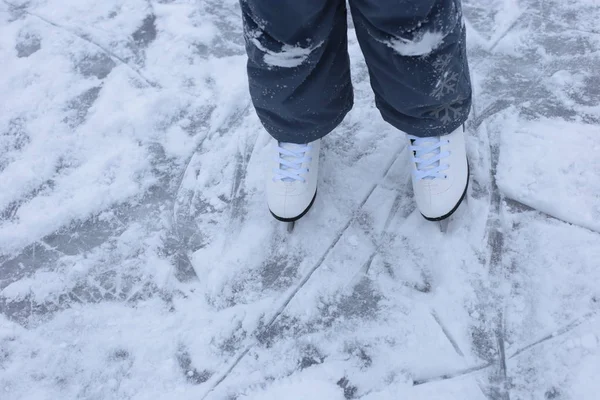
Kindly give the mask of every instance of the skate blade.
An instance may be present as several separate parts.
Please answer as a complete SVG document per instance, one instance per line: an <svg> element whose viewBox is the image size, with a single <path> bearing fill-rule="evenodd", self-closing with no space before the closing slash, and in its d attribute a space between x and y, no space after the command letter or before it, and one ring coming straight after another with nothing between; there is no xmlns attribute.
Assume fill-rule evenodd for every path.
<svg viewBox="0 0 600 400"><path fill-rule="evenodd" d="M468 206L468 196L465 196L455 211L451 215L444 219L439 221L438 222L441 233L446 234L449 230L450 227L453 220L458 217L458 218L465 213L464 208Z"/></svg>
<svg viewBox="0 0 600 400"><path fill-rule="evenodd" d="M293 222L288 222L287 225L287 231L288 233L292 233L294 231L295 225L295 221L291 221Z"/></svg>
<svg viewBox="0 0 600 400"><path fill-rule="evenodd" d="M450 222L451 217L449 217L445 219L438 222L441 233L446 234L448 231L448 229Z"/></svg>

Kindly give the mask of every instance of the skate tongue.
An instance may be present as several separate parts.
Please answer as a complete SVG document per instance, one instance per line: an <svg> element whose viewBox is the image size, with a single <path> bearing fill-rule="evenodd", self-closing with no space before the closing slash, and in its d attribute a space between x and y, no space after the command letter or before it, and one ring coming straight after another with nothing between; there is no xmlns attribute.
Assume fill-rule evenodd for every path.
<svg viewBox="0 0 600 400"><path fill-rule="evenodd" d="M279 142L279 146L282 148L291 152L300 155L297 157L280 153L279 158L292 164L292 166L280 164L279 168L283 171L291 171L300 170L302 166L302 160L307 150L307 144L299 144ZM290 183L295 182L295 179L288 177L282 179L283 182Z"/></svg>
<svg viewBox="0 0 600 400"><path fill-rule="evenodd" d="M426 151L430 148L436 145L440 142L440 137L429 137L427 138L411 138L411 143L416 147L415 152L415 157L423 161L426 161L437 156L441 153L441 149L438 147L433 150ZM421 163L417 162L417 170L424 172L430 171L436 169L441 165L439 160L428 165L425 163ZM421 179L427 180L431 180L436 179L432 176L426 176ZM419 149L420 146L423 150Z"/></svg>

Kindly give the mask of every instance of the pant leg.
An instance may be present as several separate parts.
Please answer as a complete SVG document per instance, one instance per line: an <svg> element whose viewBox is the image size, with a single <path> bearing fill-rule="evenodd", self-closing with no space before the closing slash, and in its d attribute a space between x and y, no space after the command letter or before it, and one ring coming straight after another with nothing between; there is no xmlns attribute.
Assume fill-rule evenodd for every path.
<svg viewBox="0 0 600 400"><path fill-rule="evenodd" d="M283 142L306 143L321 138L333 130L342 120L353 104L353 96L347 47L347 25L345 0L241 0L248 61L248 74L251 97L257 113L266 130L276 139Z"/></svg>
<svg viewBox="0 0 600 400"><path fill-rule="evenodd" d="M369 69L372 87L375 93L377 106L385 120L402 131L419 137L438 136L450 133L464 123L468 116L471 105L471 86L466 51L465 27L463 22L460 0L350 0L357 35Z"/></svg>

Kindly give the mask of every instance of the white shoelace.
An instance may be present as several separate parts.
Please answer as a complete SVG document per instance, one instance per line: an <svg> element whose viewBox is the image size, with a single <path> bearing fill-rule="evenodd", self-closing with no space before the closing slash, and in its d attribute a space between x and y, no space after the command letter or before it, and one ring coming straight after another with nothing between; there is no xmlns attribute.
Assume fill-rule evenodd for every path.
<svg viewBox="0 0 600 400"><path fill-rule="evenodd" d="M446 175L442 172L450 167L446 164L442 164L441 160L449 156L451 152L441 152L441 146L449 143L449 141L439 137L420 138L412 135L407 135L411 143L410 148L413 162L416 164L416 169L413 173L416 180L427 179L445 179Z"/></svg>
<svg viewBox="0 0 600 400"><path fill-rule="evenodd" d="M276 160L279 164L279 168L273 169L274 175L273 180L276 181L293 182L298 181L305 182L304 175L310 171L306 168L302 168L303 164L311 161L313 158L308 155L312 147L310 144L298 144L279 142L277 149L278 154Z"/></svg>

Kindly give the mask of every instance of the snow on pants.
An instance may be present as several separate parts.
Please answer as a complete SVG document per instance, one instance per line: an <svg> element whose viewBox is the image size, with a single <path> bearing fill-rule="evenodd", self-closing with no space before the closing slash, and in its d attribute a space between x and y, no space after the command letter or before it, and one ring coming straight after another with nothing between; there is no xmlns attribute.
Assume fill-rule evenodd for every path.
<svg viewBox="0 0 600 400"><path fill-rule="evenodd" d="M346 0L241 0L247 54L250 93L257 113L266 130L276 139L283 142L306 143L321 138L333 130L353 106L353 97L347 41ZM463 23L460 0L349 0L357 36L368 67L377 106L385 120L400 130L419 137L438 136L450 133L463 124L467 117L471 106L471 87L465 45L465 28Z"/></svg>

